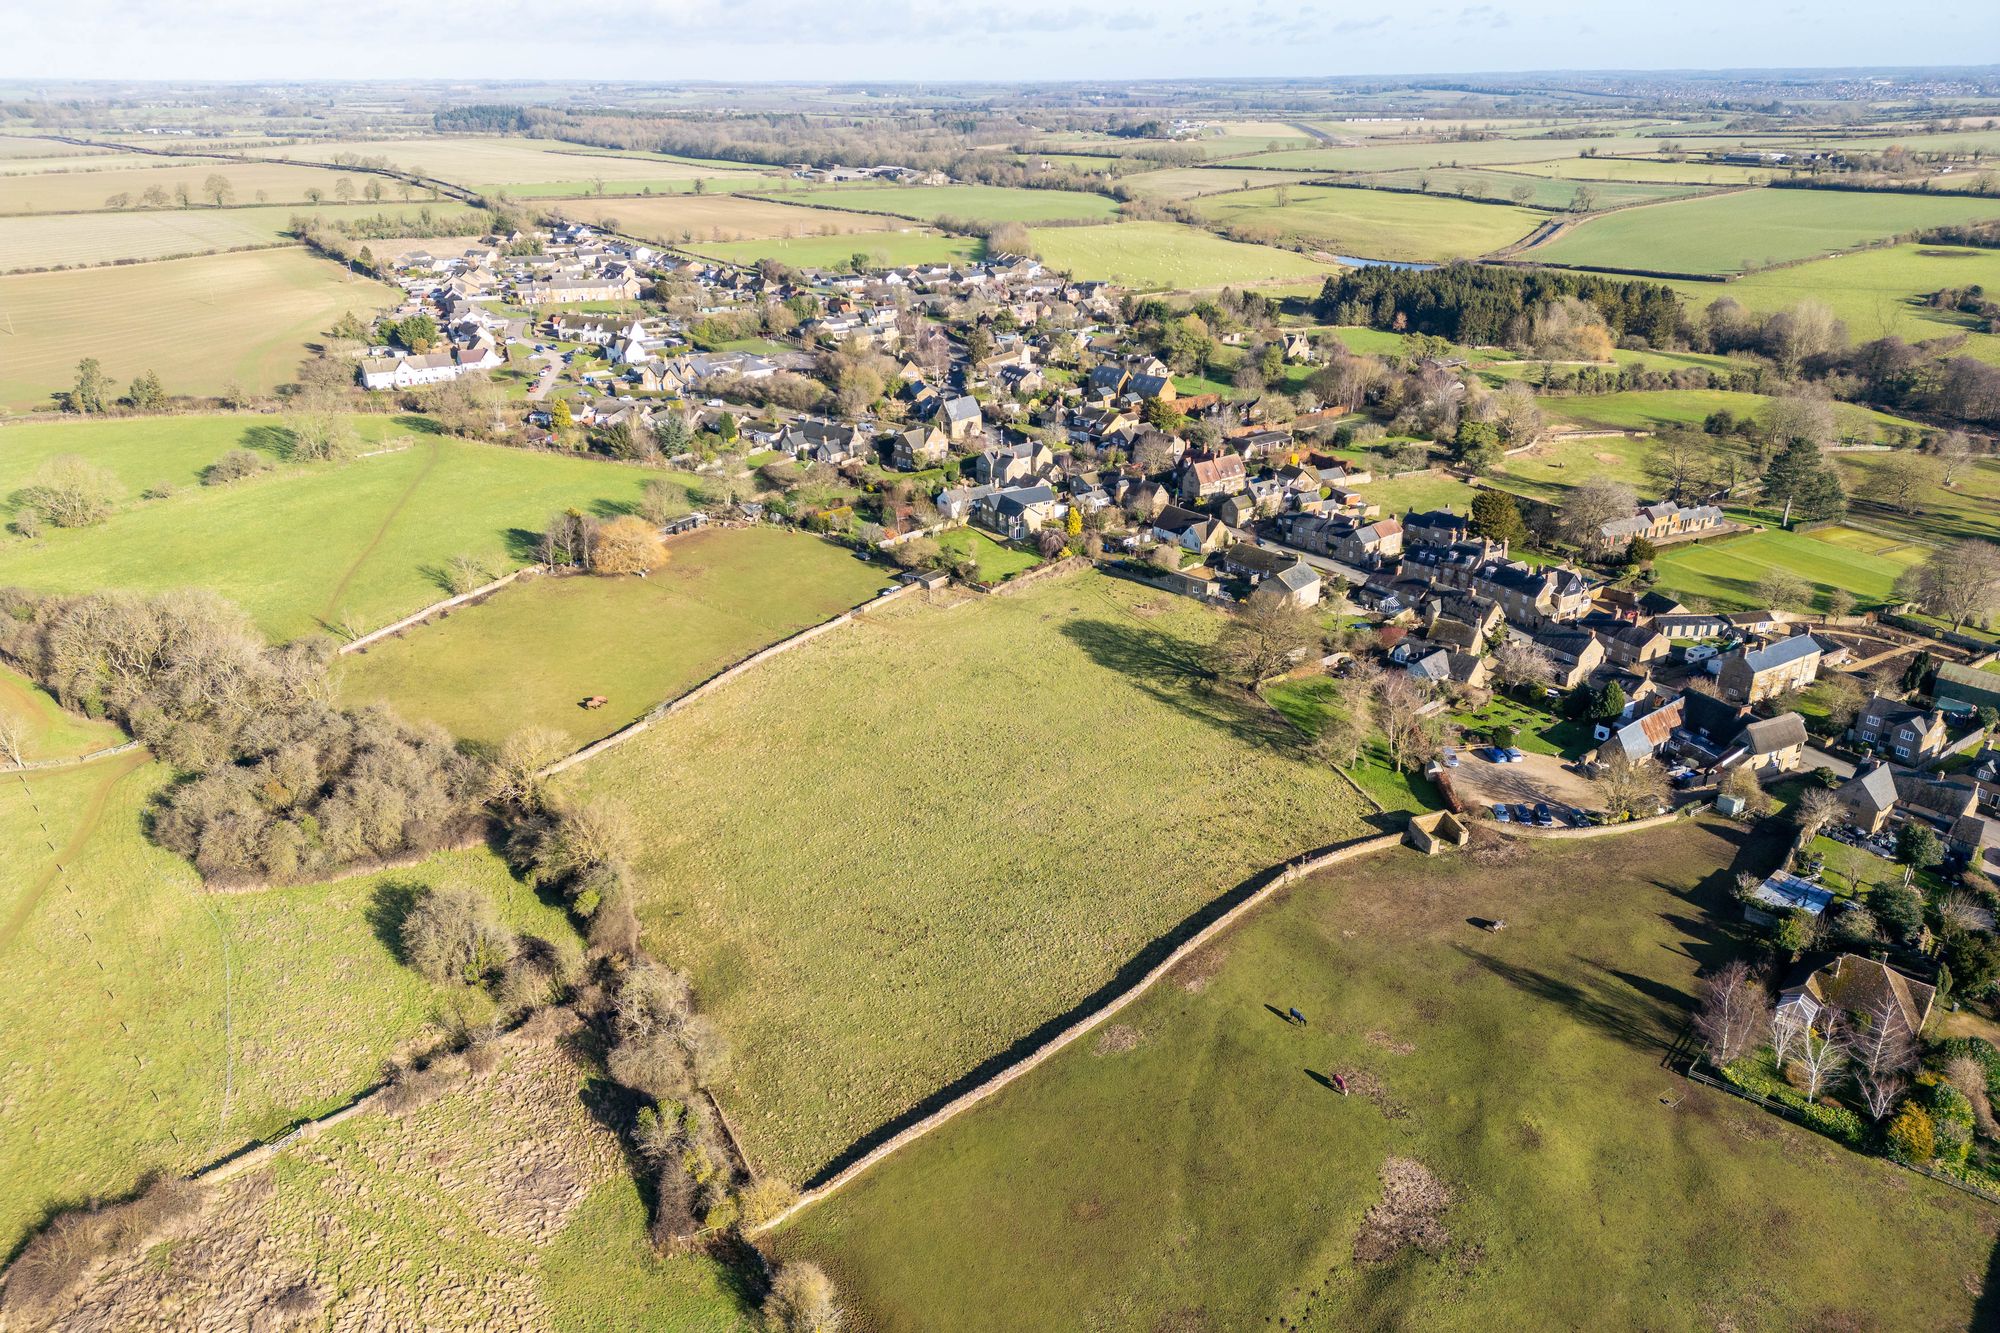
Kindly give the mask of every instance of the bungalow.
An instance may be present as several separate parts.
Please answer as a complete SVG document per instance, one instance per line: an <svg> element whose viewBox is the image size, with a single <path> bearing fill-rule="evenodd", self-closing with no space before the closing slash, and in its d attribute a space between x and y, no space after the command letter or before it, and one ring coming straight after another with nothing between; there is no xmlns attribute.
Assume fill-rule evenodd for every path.
<svg viewBox="0 0 2000 1333"><path fill-rule="evenodd" d="M1743 914L1746 921L1759 926L1772 926L1781 918L1794 911L1802 911L1815 918L1819 918L1835 898L1832 892L1790 873L1781 870L1773 873L1749 895L1743 905Z"/></svg>
<svg viewBox="0 0 2000 1333"><path fill-rule="evenodd" d="M1925 710L1884 695L1878 694L1870 698L1857 717L1853 729L1854 738L1878 750L1893 754L1897 762L1920 767L1941 756L1950 742L1943 709Z"/></svg>
<svg viewBox="0 0 2000 1333"><path fill-rule="evenodd" d="M1816 678L1822 653L1819 643L1809 634L1802 633L1755 649L1741 648L1723 659L1718 678L1723 697L1732 701L1753 704L1812 683Z"/></svg>
<svg viewBox="0 0 2000 1333"><path fill-rule="evenodd" d="M401 389L449 381L469 372L490 369L504 363L490 343L471 349L462 348L423 354L412 354L383 358L365 358L358 363L357 376L362 387L371 390Z"/></svg>
<svg viewBox="0 0 2000 1333"><path fill-rule="evenodd" d="M1725 525L1722 510L1713 505L1685 506L1668 501L1639 506L1634 514L1600 524L1597 541L1604 547L1623 547L1637 537L1657 543L1682 540L1712 532Z"/></svg>
<svg viewBox="0 0 2000 1333"><path fill-rule="evenodd" d="M1696 640L1727 637L1730 633L1731 627L1726 617L1719 613L1691 612L1674 612L1654 616L1652 622L1653 628L1670 640Z"/></svg>
<svg viewBox="0 0 2000 1333"><path fill-rule="evenodd" d="M1930 1014L1936 988L1878 962L1850 954L1841 954L1828 965L1813 971L1781 992L1776 1012L1778 1018L1824 1032L1830 1026L1823 1017L1829 1013L1841 1015L1849 1026L1864 1020L1870 1027L1888 1020L1896 1022L1913 1037L1922 1032Z"/></svg>

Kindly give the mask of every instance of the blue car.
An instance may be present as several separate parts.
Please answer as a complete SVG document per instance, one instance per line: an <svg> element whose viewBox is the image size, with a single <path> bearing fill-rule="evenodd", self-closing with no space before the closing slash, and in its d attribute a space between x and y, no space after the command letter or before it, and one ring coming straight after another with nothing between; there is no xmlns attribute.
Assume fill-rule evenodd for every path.
<svg viewBox="0 0 2000 1333"><path fill-rule="evenodd" d="M1538 803L1533 810L1535 824L1539 827L1553 827L1556 821L1551 807L1545 803Z"/></svg>
<svg viewBox="0 0 2000 1333"><path fill-rule="evenodd" d="M1481 756L1490 762L1498 764L1506 762L1504 751L1496 747L1489 746L1482 748L1479 752Z"/></svg>
<svg viewBox="0 0 2000 1333"><path fill-rule="evenodd" d="M1535 822L1534 811L1526 803L1515 803L1511 808L1514 822L1525 825L1529 825Z"/></svg>
<svg viewBox="0 0 2000 1333"><path fill-rule="evenodd" d="M1493 818L1498 822L1510 822L1510 814L1508 808L1505 804L1495 804L1492 808Z"/></svg>

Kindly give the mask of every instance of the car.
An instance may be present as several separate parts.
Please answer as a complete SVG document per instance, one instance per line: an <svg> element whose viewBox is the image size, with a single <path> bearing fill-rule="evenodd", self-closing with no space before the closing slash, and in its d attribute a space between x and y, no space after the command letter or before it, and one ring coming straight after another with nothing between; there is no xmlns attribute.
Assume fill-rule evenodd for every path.
<svg viewBox="0 0 2000 1333"><path fill-rule="evenodd" d="M1539 827L1553 827L1556 821L1551 807L1545 803L1537 803L1533 811L1535 824Z"/></svg>
<svg viewBox="0 0 2000 1333"><path fill-rule="evenodd" d="M1588 827L1590 823L1589 816L1580 809L1571 807L1563 815L1564 820L1571 828L1581 828Z"/></svg>
<svg viewBox="0 0 2000 1333"><path fill-rule="evenodd" d="M1446 768L1456 768L1460 766L1460 760L1455 747L1447 747L1444 753L1443 763Z"/></svg>
<svg viewBox="0 0 2000 1333"><path fill-rule="evenodd" d="M1534 811L1526 803L1514 803L1511 808L1515 822L1526 825L1535 823Z"/></svg>
<svg viewBox="0 0 2000 1333"><path fill-rule="evenodd" d="M1493 763L1505 763L1504 752L1497 747L1488 746L1481 748L1478 752L1481 757Z"/></svg>
<svg viewBox="0 0 2000 1333"><path fill-rule="evenodd" d="M1518 748L1509 747L1504 750L1505 762L1512 763L1523 762L1525 757L1524 752Z"/></svg>
<svg viewBox="0 0 2000 1333"><path fill-rule="evenodd" d="M1498 822L1510 822L1510 813L1508 807L1504 804L1495 804L1492 808L1492 816Z"/></svg>

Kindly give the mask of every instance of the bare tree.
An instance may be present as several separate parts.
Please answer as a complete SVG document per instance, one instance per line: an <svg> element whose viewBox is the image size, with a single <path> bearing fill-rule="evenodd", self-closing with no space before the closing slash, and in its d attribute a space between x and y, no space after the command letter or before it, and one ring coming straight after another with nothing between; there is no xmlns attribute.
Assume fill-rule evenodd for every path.
<svg viewBox="0 0 2000 1333"><path fill-rule="evenodd" d="M1985 619L2000 603L2000 545L1976 538L1959 541L1903 575L1898 581L1898 591L1920 603L1926 611L1950 621L1955 632L1968 621Z"/></svg>
<svg viewBox="0 0 2000 1333"><path fill-rule="evenodd" d="M1806 1091L1809 1098L1816 1100L1843 1075L1847 1061L1844 1027L1837 1013L1831 1010L1822 1010L1818 1027L1801 1023L1797 1043L1797 1061L1806 1078Z"/></svg>
<svg viewBox="0 0 2000 1333"><path fill-rule="evenodd" d="M1710 465L1710 442L1708 437L1698 432L1686 430L1673 430L1657 436L1645 462L1646 474L1668 498L1680 503L1691 497L1706 475Z"/></svg>
<svg viewBox="0 0 2000 1333"><path fill-rule="evenodd" d="M1806 1026L1796 1013L1782 1007L1774 1007L1765 1016L1766 1036L1773 1054L1773 1064L1781 1073L1794 1050Z"/></svg>
<svg viewBox="0 0 2000 1333"><path fill-rule="evenodd" d="M1427 700L1422 686L1406 672L1392 671L1383 675L1375 689L1376 717L1383 736L1391 766L1400 770L1407 766L1421 747L1423 717L1420 712Z"/></svg>
<svg viewBox="0 0 2000 1333"><path fill-rule="evenodd" d="M1909 450L1893 452L1883 458L1869 474L1866 495L1904 514L1912 513L1937 484L1940 470L1934 460Z"/></svg>
<svg viewBox="0 0 2000 1333"><path fill-rule="evenodd" d="M1492 680L1503 689L1516 688L1525 686L1546 687L1553 683L1556 673L1554 661L1547 651L1531 641L1510 638L1501 643L1494 651L1491 661Z"/></svg>
<svg viewBox="0 0 2000 1333"><path fill-rule="evenodd" d="M1840 814L1840 803L1831 791L1824 788L1811 788L1802 795L1792 811L1793 821L1798 828L1801 842L1808 843Z"/></svg>
<svg viewBox="0 0 2000 1333"><path fill-rule="evenodd" d="M1696 1029L1706 1042L1711 1063L1721 1068L1733 1063L1750 1048L1763 1014L1764 992L1742 960L1733 960L1701 983L1701 1004L1694 1021Z"/></svg>
<svg viewBox="0 0 2000 1333"><path fill-rule="evenodd" d="M1846 1050L1857 1068L1857 1082L1874 1120L1885 1119L1907 1085L1907 1072L1917 1064L1917 1046L1901 1007L1886 996L1863 1015L1863 1021L1847 1033Z"/></svg>
<svg viewBox="0 0 2000 1333"><path fill-rule="evenodd" d="M1216 675L1252 686L1284 669L1319 643L1320 628L1309 611L1285 597L1253 597L1226 625L1213 645L1211 663Z"/></svg>
<svg viewBox="0 0 2000 1333"><path fill-rule="evenodd" d="M19 767L25 765L25 725L22 720L9 713L0 712L0 756L4 756L12 766Z"/></svg>
<svg viewBox="0 0 2000 1333"><path fill-rule="evenodd" d="M1947 489L1955 486L1958 475L1972 460L1973 456L1969 440L1965 432L1953 430L1939 437L1932 446L1932 454L1937 463L1936 483Z"/></svg>
<svg viewBox="0 0 2000 1333"><path fill-rule="evenodd" d="M1667 802L1667 788L1664 774L1650 758L1638 760L1621 753L1599 766L1595 779L1606 809L1638 817L1652 815Z"/></svg>
<svg viewBox="0 0 2000 1333"><path fill-rule="evenodd" d="M1586 480L1572 491L1564 503L1560 514L1559 531L1564 539L1582 548L1594 550L1606 544L1601 529L1605 523L1630 516L1636 505L1636 494L1628 487L1606 476L1595 476Z"/></svg>
<svg viewBox="0 0 2000 1333"><path fill-rule="evenodd" d="M1773 609L1792 610L1803 609L1811 599L1812 587L1804 579L1784 569L1772 568L1759 579L1756 589L1760 602Z"/></svg>

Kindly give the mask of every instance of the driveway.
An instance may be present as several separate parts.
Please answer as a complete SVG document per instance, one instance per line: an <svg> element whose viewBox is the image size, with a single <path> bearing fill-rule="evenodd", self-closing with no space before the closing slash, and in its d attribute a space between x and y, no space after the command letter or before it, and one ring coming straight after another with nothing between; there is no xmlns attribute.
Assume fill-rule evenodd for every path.
<svg viewBox="0 0 2000 1333"><path fill-rule="evenodd" d="M1601 807L1594 783L1556 756L1526 753L1520 763L1494 764L1467 749L1460 749L1460 766L1450 771L1452 785L1460 797L1475 813L1485 814L1494 803L1524 803L1532 805L1543 800L1555 806L1594 810Z"/></svg>
<svg viewBox="0 0 2000 1333"><path fill-rule="evenodd" d="M1838 757L1816 747L1808 746L1803 750L1800 767L1807 773L1823 766L1834 772L1836 776L1843 779L1853 776L1857 767L1850 761Z"/></svg>

